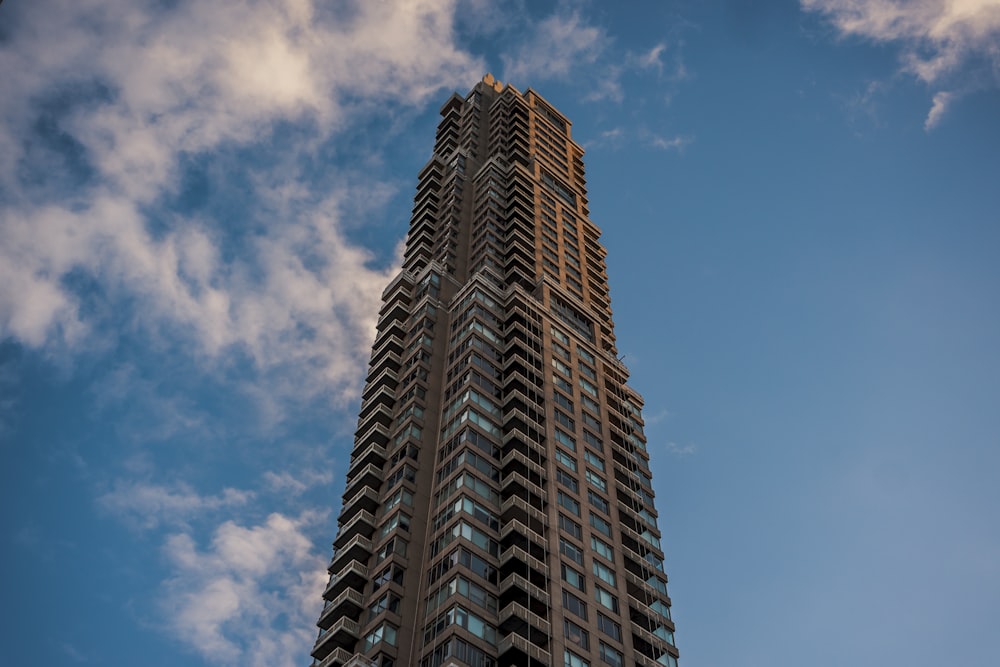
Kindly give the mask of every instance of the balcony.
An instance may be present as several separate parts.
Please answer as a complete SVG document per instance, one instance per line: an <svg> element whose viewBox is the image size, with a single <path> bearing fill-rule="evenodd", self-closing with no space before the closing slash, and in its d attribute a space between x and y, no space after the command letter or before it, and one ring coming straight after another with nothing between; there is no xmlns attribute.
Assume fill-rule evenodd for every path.
<svg viewBox="0 0 1000 667"><path fill-rule="evenodd" d="M327 602L322 611L317 623L320 627L327 628L342 616L353 617L358 617L360 613L364 610L364 599L361 593L354 589L348 588L341 593L334 599Z"/></svg>
<svg viewBox="0 0 1000 667"><path fill-rule="evenodd" d="M501 567L514 560L540 573L545 577L549 577L549 569L548 565L539 559L533 556L520 546L511 546L502 552L499 559Z"/></svg>
<svg viewBox="0 0 1000 667"><path fill-rule="evenodd" d="M377 466L373 464L369 464L364 467L348 474L348 479L343 499L346 500L352 497L363 486L368 486L377 490L380 486L383 479L383 474L381 466Z"/></svg>
<svg viewBox="0 0 1000 667"><path fill-rule="evenodd" d="M320 661L316 661L309 667L347 667L348 663L352 660L352 653L341 648L336 648L327 657Z"/></svg>
<svg viewBox="0 0 1000 667"><path fill-rule="evenodd" d="M538 530L543 530L547 522L547 515L543 512L531 505L521 497L513 496L503 501L501 505L501 521L508 521L515 519L527 522L530 525Z"/></svg>
<svg viewBox="0 0 1000 667"><path fill-rule="evenodd" d="M361 562L366 562L373 551L373 544L371 540L361 535L356 535L343 546L335 550L330 564L329 571L332 572L343 567L343 564L350 560L355 560Z"/></svg>
<svg viewBox="0 0 1000 667"><path fill-rule="evenodd" d="M527 635L539 641L546 641L551 629L549 621L520 604L516 602L511 602L501 609L498 615L499 624L498 628L501 632L508 633L514 632L521 635Z"/></svg>
<svg viewBox="0 0 1000 667"><path fill-rule="evenodd" d="M389 368L387 368L373 377L370 376L365 389L362 395L363 398L367 398L375 393L376 389L382 386L388 386L395 390L398 385L399 380L397 372Z"/></svg>
<svg viewBox="0 0 1000 667"><path fill-rule="evenodd" d="M375 517L369 512L365 511L361 511L347 523L342 525L334 544L335 549L347 544L356 535L361 534L370 539L375 529L376 523Z"/></svg>
<svg viewBox="0 0 1000 667"><path fill-rule="evenodd" d="M379 505L379 496L377 492L370 487L365 486L349 500L345 502L340 515L338 519L341 524L347 524L359 511L366 511L374 513Z"/></svg>
<svg viewBox="0 0 1000 667"><path fill-rule="evenodd" d="M549 593L531 582L519 573L511 573L504 578L500 583L499 588L501 595L514 589L518 589L546 606L550 604L550 597Z"/></svg>
<svg viewBox="0 0 1000 667"><path fill-rule="evenodd" d="M348 477L352 478L354 474L366 465L371 464L381 469L388 457L385 449L383 445L376 442L365 447L353 457L348 473Z"/></svg>
<svg viewBox="0 0 1000 667"><path fill-rule="evenodd" d="M364 585L369 576L368 568L356 561L350 561L347 565L334 575L332 575L329 583L323 594L324 599L333 599L342 593L347 589L354 589L359 591Z"/></svg>
<svg viewBox="0 0 1000 667"><path fill-rule="evenodd" d="M501 494L505 497L537 498L539 501L532 504L536 505L544 506L547 501L547 497L546 492L533 482L516 471L511 471L503 476L500 483L501 489Z"/></svg>
<svg viewBox="0 0 1000 667"><path fill-rule="evenodd" d="M359 418L358 423L358 428L355 434L356 436L369 428L374 424L378 424L386 428L390 427L393 419L392 410L384 403L378 403L374 405Z"/></svg>
<svg viewBox="0 0 1000 667"><path fill-rule="evenodd" d="M552 664L550 653L517 634L512 634L502 638L498 645L499 667L548 667Z"/></svg>
<svg viewBox="0 0 1000 667"><path fill-rule="evenodd" d="M359 628L358 623L345 617L333 624L330 629L322 633L318 639L311 654L314 658L322 660L332 653L335 649L346 649L354 646L359 636Z"/></svg>
<svg viewBox="0 0 1000 667"><path fill-rule="evenodd" d="M544 468L538 463L529 459L526 455L519 451L512 449L505 454L501 460L501 466L505 473L516 471L526 475L532 482L541 486L545 483L547 476Z"/></svg>

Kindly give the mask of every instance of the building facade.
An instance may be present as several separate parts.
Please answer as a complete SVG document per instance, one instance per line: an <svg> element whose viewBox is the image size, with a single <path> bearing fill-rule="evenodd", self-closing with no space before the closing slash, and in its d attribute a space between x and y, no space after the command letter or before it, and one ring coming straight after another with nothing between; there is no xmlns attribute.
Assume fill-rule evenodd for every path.
<svg viewBox="0 0 1000 667"><path fill-rule="evenodd" d="M466 97L455 94L442 106L433 155L420 173L402 271L385 290L357 427L313 659L315 667L374 665L379 667L500 666L676 666L677 658L641 414L642 398L627 385L628 371L617 357L605 262L598 229L589 219L582 150L570 137L570 122L534 91L522 92L487 75Z"/></svg>

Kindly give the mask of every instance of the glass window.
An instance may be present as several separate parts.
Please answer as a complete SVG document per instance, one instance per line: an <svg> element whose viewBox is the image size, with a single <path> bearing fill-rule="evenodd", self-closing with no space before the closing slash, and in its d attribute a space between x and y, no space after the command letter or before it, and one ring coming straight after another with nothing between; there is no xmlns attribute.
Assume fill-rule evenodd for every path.
<svg viewBox="0 0 1000 667"><path fill-rule="evenodd" d="M614 613L619 613L618 600L614 595L598 586L595 586L595 598L597 602Z"/></svg>
<svg viewBox="0 0 1000 667"><path fill-rule="evenodd" d="M571 490L575 493L579 491L579 485L576 479L564 471L560 468L556 468L556 477L558 482Z"/></svg>
<svg viewBox="0 0 1000 667"><path fill-rule="evenodd" d="M578 564L583 566L583 553L581 549L569 542L563 538L560 538L560 552Z"/></svg>
<svg viewBox="0 0 1000 667"><path fill-rule="evenodd" d="M584 575L582 573L578 572L564 563L562 563L561 566L562 579L575 588L583 592L586 590L585 579Z"/></svg>
<svg viewBox="0 0 1000 667"><path fill-rule="evenodd" d="M378 643L382 642L394 646L396 645L396 628L387 623L383 622L365 637L363 651L366 652Z"/></svg>
<svg viewBox="0 0 1000 667"><path fill-rule="evenodd" d="M582 528L579 524L560 513L559 516L559 527L561 531L577 539L582 539Z"/></svg>
<svg viewBox="0 0 1000 667"><path fill-rule="evenodd" d="M601 556L613 562L614 559L612 547L603 541L595 537L591 537L591 541L592 549Z"/></svg>
<svg viewBox="0 0 1000 667"><path fill-rule="evenodd" d="M580 503L559 489L557 496L559 505L570 511L577 516L580 516Z"/></svg>
<svg viewBox="0 0 1000 667"><path fill-rule="evenodd" d="M616 579L615 574L612 570L596 559L593 562L593 573L601 580L613 587L616 587Z"/></svg>
<svg viewBox="0 0 1000 667"><path fill-rule="evenodd" d="M586 650L589 650L589 633L584 629L567 618L564 622L564 635L568 641Z"/></svg>
<svg viewBox="0 0 1000 667"><path fill-rule="evenodd" d="M555 431L555 439L561 444L572 451L576 452L576 442L574 438L557 428Z"/></svg>
<svg viewBox="0 0 1000 667"><path fill-rule="evenodd" d="M589 483L596 488L604 492L607 492L607 483L604 478L587 469L585 475L588 482ZM592 464L599 463L603 470L603 462L595 457L589 456L585 451L585 458L587 462Z"/></svg>
<svg viewBox="0 0 1000 667"><path fill-rule="evenodd" d="M563 465L571 469L573 472L577 472L577 464L575 459L561 450L557 448L555 455L556 460Z"/></svg>
<svg viewBox="0 0 1000 667"><path fill-rule="evenodd" d="M624 663L624 659L622 653L601 641L600 644L600 656L603 663L610 665L613 667L622 667Z"/></svg>
<svg viewBox="0 0 1000 667"><path fill-rule="evenodd" d="M597 614L597 621L598 629L619 642L622 642L622 637L621 626L611 618L599 612Z"/></svg>
<svg viewBox="0 0 1000 667"><path fill-rule="evenodd" d="M611 524L599 516L591 512L589 516L589 522L591 526L606 536L611 537Z"/></svg>
<svg viewBox="0 0 1000 667"><path fill-rule="evenodd" d="M588 490L588 497L590 504L600 511L608 515L610 507L608 501L607 501L592 490Z"/></svg>
<svg viewBox="0 0 1000 667"><path fill-rule="evenodd" d="M567 610L587 621L587 613L586 604L579 598L567 591L563 591L562 595L563 603L563 607Z"/></svg>
<svg viewBox="0 0 1000 667"><path fill-rule="evenodd" d="M554 413L556 421L570 430L575 430L575 423L573 419L561 411L557 409L553 411Z"/></svg>

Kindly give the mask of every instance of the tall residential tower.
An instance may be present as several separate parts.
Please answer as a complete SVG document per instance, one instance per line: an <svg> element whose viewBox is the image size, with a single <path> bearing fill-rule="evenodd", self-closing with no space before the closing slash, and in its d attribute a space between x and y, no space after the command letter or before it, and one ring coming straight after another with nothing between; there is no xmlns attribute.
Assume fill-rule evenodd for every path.
<svg viewBox="0 0 1000 667"><path fill-rule="evenodd" d="M402 270L385 290L358 423L313 657L315 667L358 665L393 667L599 666L675 667L677 657L641 414L642 398L627 385L628 371L617 357L605 262L598 229L589 219L582 150L570 137L570 122L534 91L521 92L488 76L465 97L455 94L442 106L433 155L420 173Z"/></svg>

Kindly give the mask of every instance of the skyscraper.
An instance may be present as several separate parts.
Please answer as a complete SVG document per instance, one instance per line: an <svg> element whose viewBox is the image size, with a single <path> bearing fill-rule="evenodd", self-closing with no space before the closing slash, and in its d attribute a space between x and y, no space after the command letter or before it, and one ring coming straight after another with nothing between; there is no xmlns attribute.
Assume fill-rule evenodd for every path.
<svg viewBox="0 0 1000 667"><path fill-rule="evenodd" d="M379 667L498 666L676 666L676 652L641 414L642 398L626 384L628 371L617 357L605 263L598 229L589 219L582 150L570 137L570 122L534 91L522 92L487 75L466 97L455 94L442 106L433 155L419 175L402 270L385 290L357 428L313 656L315 667L374 665Z"/></svg>

